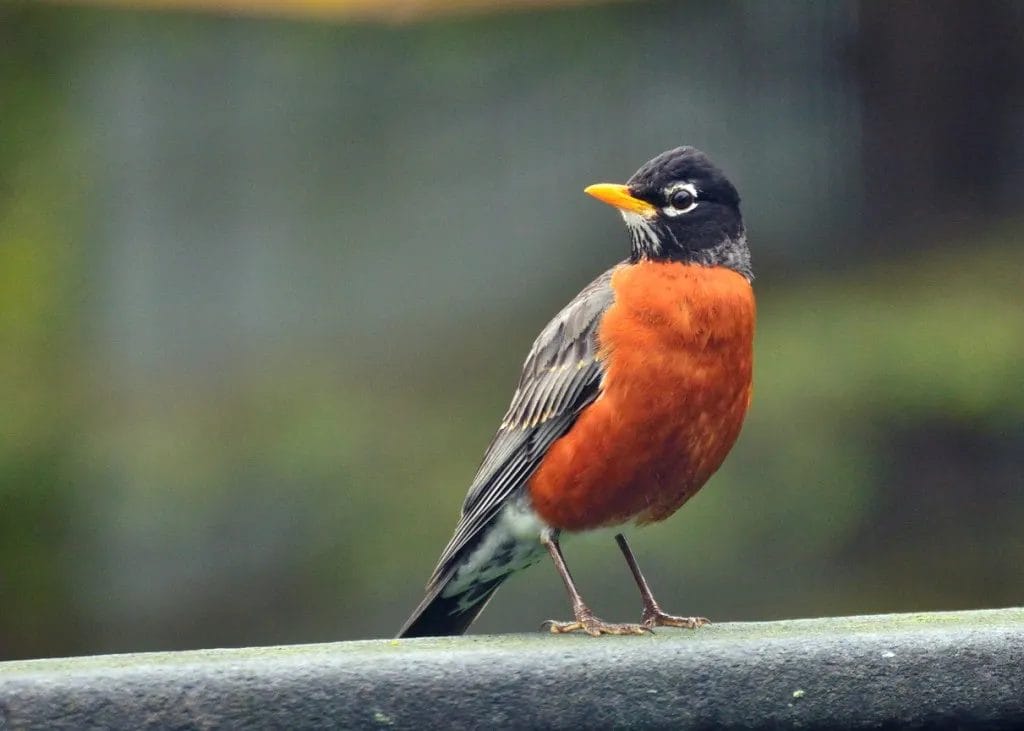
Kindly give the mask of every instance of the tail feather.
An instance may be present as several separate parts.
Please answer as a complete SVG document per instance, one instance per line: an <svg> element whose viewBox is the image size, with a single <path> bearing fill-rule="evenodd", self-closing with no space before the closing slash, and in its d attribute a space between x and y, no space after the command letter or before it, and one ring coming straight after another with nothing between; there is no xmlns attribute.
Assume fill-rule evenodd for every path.
<svg viewBox="0 0 1024 731"><path fill-rule="evenodd" d="M452 636L464 634L468 628L486 606L491 597L507 576L502 576L485 584L475 584L468 588L466 592L446 597L441 594L448 582L442 581L435 585L405 623L397 635L397 638Z"/></svg>
<svg viewBox="0 0 1024 731"><path fill-rule="evenodd" d="M508 576L535 563L545 552L539 538L543 525L531 510L513 502L504 508L496 519L478 529L470 540L453 555L442 560L438 569L443 572L428 585L426 596L399 632L398 637L449 636L463 634L484 608L495 591Z"/></svg>

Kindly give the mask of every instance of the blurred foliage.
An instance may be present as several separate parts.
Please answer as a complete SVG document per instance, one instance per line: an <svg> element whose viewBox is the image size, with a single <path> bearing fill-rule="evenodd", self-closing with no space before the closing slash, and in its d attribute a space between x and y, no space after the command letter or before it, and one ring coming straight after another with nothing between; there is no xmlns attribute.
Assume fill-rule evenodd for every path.
<svg viewBox="0 0 1024 731"><path fill-rule="evenodd" d="M0 63L0 99L5 100L0 138L0 402L0 592L4 608L0 628L0 655L51 652L88 647L77 636L77 612L72 597L73 548L70 543L74 471L71 463L76 432L82 423L73 358L77 352L76 307L80 297L80 254L74 238L78 184L67 173L73 169L74 147L58 114L63 101L56 81L62 70L60 54L33 37L33 25L10 22L19 14L12 8L0 8L0 44L11 63Z"/></svg>
<svg viewBox="0 0 1024 731"><path fill-rule="evenodd" d="M596 0L389 0L385 3L378 0L73 0L85 3L119 5L131 8L163 10L170 8L204 11L227 14L248 14L352 21L372 19L393 22L406 22L442 15L492 11L506 11L520 7L552 7L577 3L591 3Z"/></svg>
<svg viewBox="0 0 1024 731"><path fill-rule="evenodd" d="M223 19L66 12L15 5L0 7L0 583L0 658L106 651L326 640L391 634L414 604L454 521L468 481L505 405L530 338L579 286L622 254L624 235L607 212L546 203L554 191L579 190L586 149L606 149L630 121L607 122L633 82L627 69L590 69L602 55L631 59L630 48L669 49L673 33L656 34L669 3L427 24L396 31L266 23L241 26ZM842 227L864 213L850 181L807 193L795 154L808 134L766 101L765 119L731 123L741 161L768 146L761 167L778 163L793 179L772 187L776 167L742 187L749 204L760 310L754 405L739 445L712 484L670 521L631 538L665 607L725 619L1001 605L1023 601L1024 391L1023 220L1007 210L909 228L877 223L862 256L858 229ZM615 619L632 617L638 601L609 534L567 540L568 560L599 613ZM478 631L528 630L568 609L554 570L544 564L510 580L478 624ZM221 98L254 73L301 79L319 94L309 116L287 116L287 84L278 85L266 118L249 114L245 95L267 96L260 84ZM769 22L755 4L692 9L693 30L710 49L746 21L757 38ZM567 135L581 140L565 152L522 148L516 129L565 114ZM334 48L370 59L375 74L342 73L343 85L319 84L317 70L339 64ZM628 99L652 115L677 103L658 87L676 74L670 68ZM613 154L629 158L678 129L659 117ZM235 76L208 73L221 36L235 54ZM772 66L794 90L807 62L784 53ZM170 120L160 114L190 98L180 88L209 89L206 101ZM758 125L778 122L780 133L767 146ZM156 67L130 64L150 43ZM828 149L838 128L822 132L813 149ZM218 214L235 205L240 233ZM515 64L515 48L547 50ZM806 185L857 176L847 168ZM270 61L252 51L260 42L272 45ZM308 243L322 238L333 247L324 255ZM841 104L820 119L846 119ZM412 63L395 55L413 41ZM395 201L420 204L394 215ZM240 300L224 294L240 278ZM835 215L812 205L829 198ZM560 85L531 86L541 76Z"/></svg>

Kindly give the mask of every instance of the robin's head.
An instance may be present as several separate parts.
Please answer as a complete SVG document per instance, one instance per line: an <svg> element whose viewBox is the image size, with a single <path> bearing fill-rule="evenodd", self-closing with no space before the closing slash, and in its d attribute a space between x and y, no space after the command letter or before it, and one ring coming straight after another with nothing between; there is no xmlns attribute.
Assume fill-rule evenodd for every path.
<svg viewBox="0 0 1024 731"><path fill-rule="evenodd" d="M632 243L632 259L668 260L732 268L751 280L750 258L736 189L706 155L693 147L680 147L662 153L645 164L623 185L598 184L587 187L584 192L619 209L630 232Z"/></svg>

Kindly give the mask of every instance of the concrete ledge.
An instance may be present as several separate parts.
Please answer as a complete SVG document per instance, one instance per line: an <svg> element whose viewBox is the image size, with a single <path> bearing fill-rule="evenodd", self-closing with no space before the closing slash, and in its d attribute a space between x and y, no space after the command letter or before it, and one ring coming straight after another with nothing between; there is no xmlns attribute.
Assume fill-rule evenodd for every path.
<svg viewBox="0 0 1024 731"><path fill-rule="evenodd" d="M592 638L541 634L410 640L380 640L305 646L108 656L0 663L0 729L165 728L404 728L783 727L882 728L903 727L1011 728L1024 726L1024 609L711 625L698 631L662 630L656 636Z"/></svg>

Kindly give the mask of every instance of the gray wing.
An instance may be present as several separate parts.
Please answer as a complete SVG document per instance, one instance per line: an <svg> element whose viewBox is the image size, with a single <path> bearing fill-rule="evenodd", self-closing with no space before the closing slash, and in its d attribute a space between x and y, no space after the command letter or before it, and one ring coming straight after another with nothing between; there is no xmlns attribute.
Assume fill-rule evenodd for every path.
<svg viewBox="0 0 1024 731"><path fill-rule="evenodd" d="M597 331L601 316L612 303L614 296L611 284L614 267L600 276L583 289L541 332L528 354L514 395L497 433L489 446L464 502L461 519L428 584L431 589L457 567L465 549L473 545L483 530L498 514L505 503L532 475L552 443L568 431L583 408L597 398L604 369L597 357Z"/></svg>

